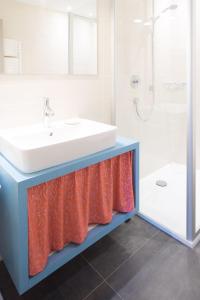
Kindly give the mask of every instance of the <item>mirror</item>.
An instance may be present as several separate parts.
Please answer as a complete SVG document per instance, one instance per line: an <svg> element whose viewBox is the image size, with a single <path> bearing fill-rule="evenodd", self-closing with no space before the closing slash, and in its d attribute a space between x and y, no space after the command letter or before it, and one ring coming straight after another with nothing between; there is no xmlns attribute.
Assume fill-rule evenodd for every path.
<svg viewBox="0 0 200 300"><path fill-rule="evenodd" d="M96 0L0 0L0 73L5 74L13 74L64 75L68 74L75 75L97 75L97 9Z"/></svg>

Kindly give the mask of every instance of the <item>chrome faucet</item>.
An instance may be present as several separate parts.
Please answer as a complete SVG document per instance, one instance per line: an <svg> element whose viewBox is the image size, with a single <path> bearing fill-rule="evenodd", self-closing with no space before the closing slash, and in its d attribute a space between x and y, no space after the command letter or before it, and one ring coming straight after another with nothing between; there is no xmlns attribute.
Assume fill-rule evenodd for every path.
<svg viewBox="0 0 200 300"><path fill-rule="evenodd" d="M44 119L44 126L48 128L51 128L51 120L52 118L55 114L53 110L50 106L50 99L46 97L44 99L44 109L43 113Z"/></svg>

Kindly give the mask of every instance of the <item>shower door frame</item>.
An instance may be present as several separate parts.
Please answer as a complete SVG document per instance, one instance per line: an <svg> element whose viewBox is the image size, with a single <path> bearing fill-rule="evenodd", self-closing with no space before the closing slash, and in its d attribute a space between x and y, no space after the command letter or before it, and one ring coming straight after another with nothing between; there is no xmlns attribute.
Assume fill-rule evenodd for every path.
<svg viewBox="0 0 200 300"><path fill-rule="evenodd" d="M200 238L200 228L196 233L196 131L195 108L195 58L195 31L196 27L195 16L195 0L188 0L188 18L189 22L188 27L187 59L187 102L187 151L186 167L187 177L186 190L187 188L186 197L187 204L186 207L186 240L180 238L175 234L160 226L160 228L174 237L180 240L188 246L193 247L199 242ZM114 37L113 42L113 72L114 76L113 81L113 91L112 120L113 124L116 124L116 105L117 97L116 93L117 87L118 58L118 43L117 8L117 2L123 0L113 0L113 33ZM158 225L151 220L146 217L146 220L154 224L154 225ZM153 48L152 57L152 64L154 61L154 50ZM153 9L154 11L154 6L155 0L152 0ZM153 77L155 75L153 69Z"/></svg>
<svg viewBox="0 0 200 300"><path fill-rule="evenodd" d="M195 178L196 177L195 170L196 165L195 162L196 158L195 153L195 133L194 135L195 129L195 124L193 116L194 116L194 90L193 83L194 85L193 75L194 77L193 70L193 49L194 51L193 42L194 25L193 22L193 0L190 0L188 7L188 12L189 16L188 17L189 21L188 28L189 32L188 33L189 38L188 41L188 70L187 101L187 213L186 211L187 217L187 240L192 242L195 237L195 230L196 218L195 211L196 213L195 185L196 187Z"/></svg>
<svg viewBox="0 0 200 300"><path fill-rule="evenodd" d="M194 247L200 240L200 229L196 231L196 199L197 201L196 186L197 182L196 181L196 154L197 156L196 147L196 113L195 115L197 97L196 92L196 86L197 82L196 73L196 33L197 27L196 16L195 12L196 12L196 0L190 0L190 46L190 82L188 90L188 180L187 184L188 192L188 202L187 225L187 239L193 242Z"/></svg>

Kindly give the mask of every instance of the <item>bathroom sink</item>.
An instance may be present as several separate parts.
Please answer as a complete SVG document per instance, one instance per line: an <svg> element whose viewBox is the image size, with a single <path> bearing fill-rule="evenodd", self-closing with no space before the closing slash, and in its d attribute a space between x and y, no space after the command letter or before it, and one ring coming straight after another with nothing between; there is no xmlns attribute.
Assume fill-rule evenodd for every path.
<svg viewBox="0 0 200 300"><path fill-rule="evenodd" d="M31 173L51 167L92 154L114 146L116 142L116 137L117 127L93 121L78 118L56 122L52 124L51 128L45 128L43 124L26 127L2 130L0 132L0 153L17 168L24 173Z"/></svg>

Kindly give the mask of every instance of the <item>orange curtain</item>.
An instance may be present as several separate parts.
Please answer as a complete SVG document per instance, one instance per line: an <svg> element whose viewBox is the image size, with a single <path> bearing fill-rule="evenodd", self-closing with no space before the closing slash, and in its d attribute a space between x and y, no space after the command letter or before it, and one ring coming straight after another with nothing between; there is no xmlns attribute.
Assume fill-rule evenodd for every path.
<svg viewBox="0 0 200 300"><path fill-rule="evenodd" d="M54 251L59 251L63 249L65 245L71 242L78 244L82 243L86 238L88 231L88 225L93 224L109 224L112 220L112 215L113 211L125 213L132 211L134 207L133 182L132 173L132 153L130 152L124 154L77 171L51 181L33 187L28 190L29 242L29 275L34 276L43 270L48 262L48 255Z"/></svg>

